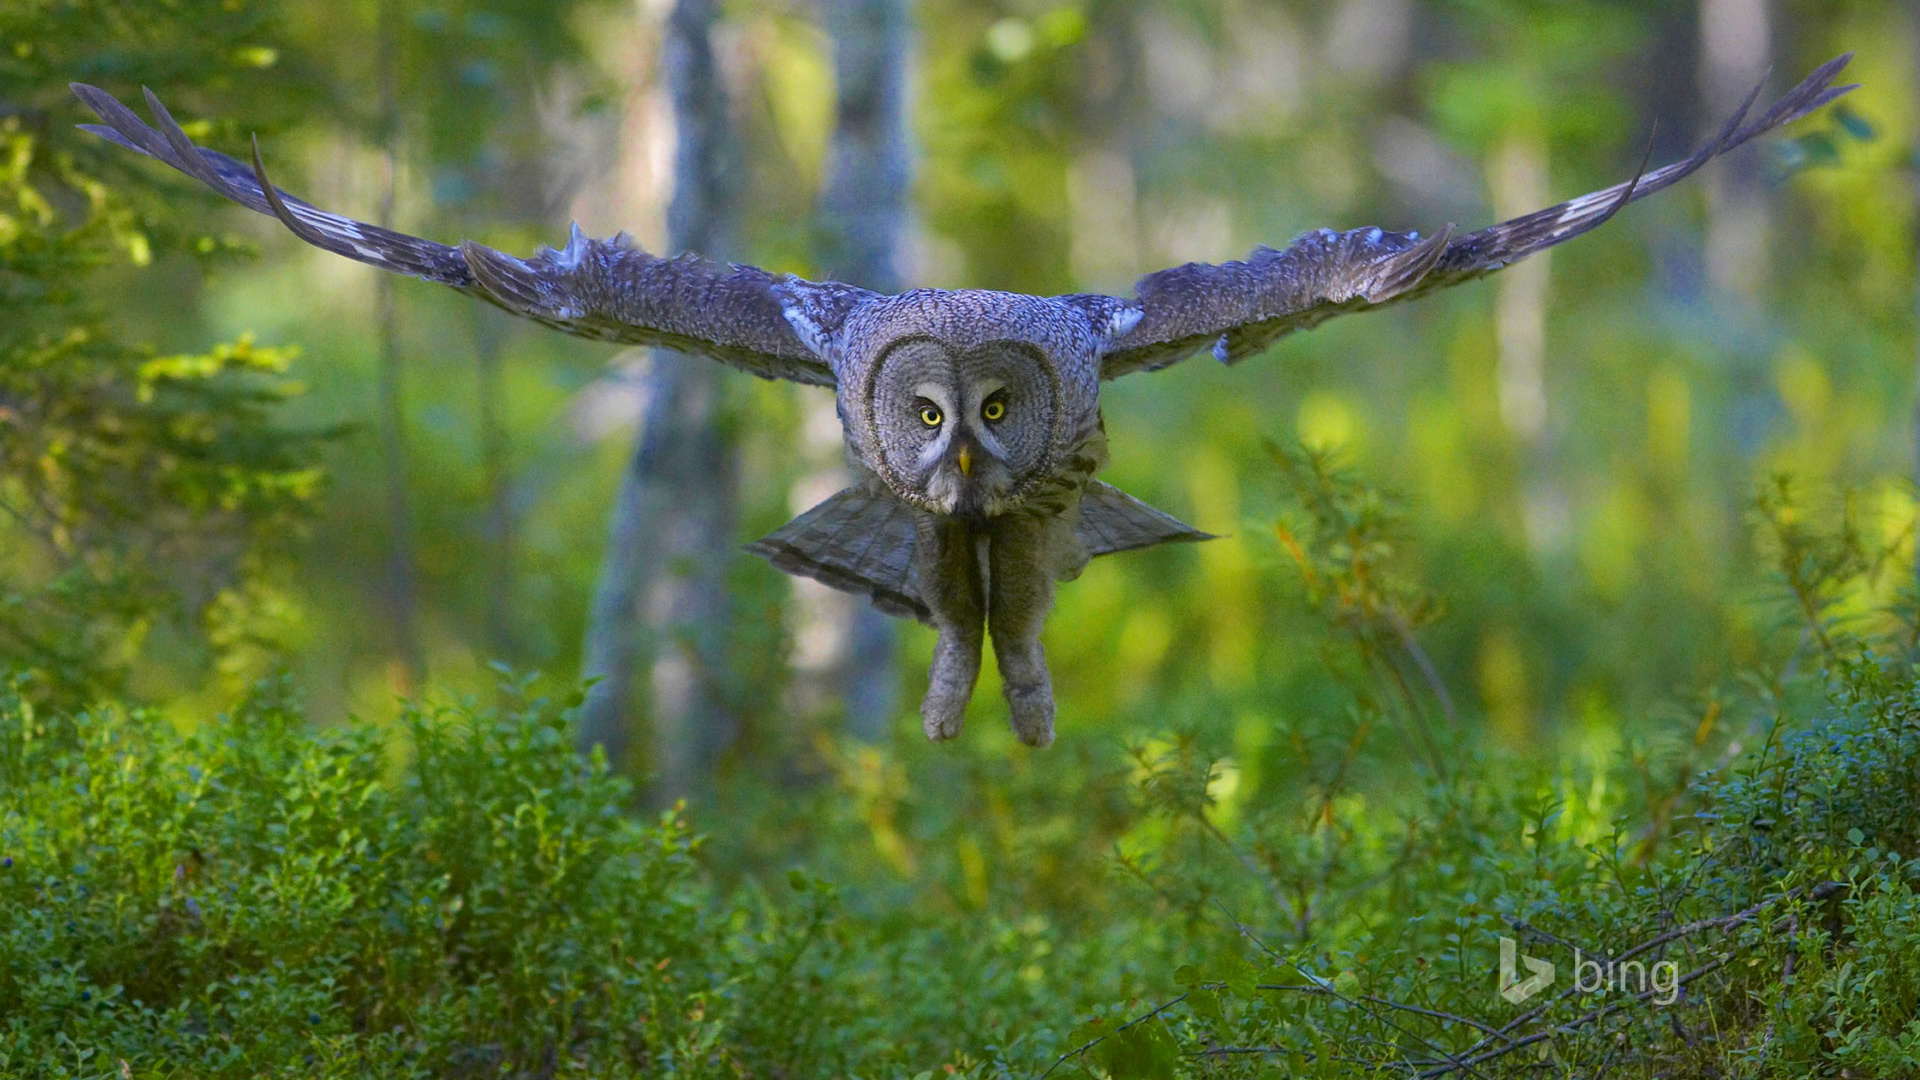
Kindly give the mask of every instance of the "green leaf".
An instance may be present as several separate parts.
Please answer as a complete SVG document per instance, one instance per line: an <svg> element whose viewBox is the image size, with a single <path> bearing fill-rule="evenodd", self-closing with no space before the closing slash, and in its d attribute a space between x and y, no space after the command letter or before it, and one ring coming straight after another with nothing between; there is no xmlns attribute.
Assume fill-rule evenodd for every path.
<svg viewBox="0 0 1920 1080"><path fill-rule="evenodd" d="M1243 959L1237 959L1227 973L1224 980L1229 991L1237 997L1250 999L1256 996L1257 992L1256 986L1259 981L1260 969Z"/></svg>
<svg viewBox="0 0 1920 1080"><path fill-rule="evenodd" d="M1213 988L1201 987L1192 991L1187 1000L1187 1004L1195 1016L1212 1021L1218 1025L1224 1026L1227 1022L1220 996Z"/></svg>
<svg viewBox="0 0 1920 1080"><path fill-rule="evenodd" d="M1161 1022L1156 1018L1133 1025L1101 1043L1094 1051L1098 1061L1116 1080L1157 1080L1174 1077L1178 1058L1178 1047Z"/></svg>

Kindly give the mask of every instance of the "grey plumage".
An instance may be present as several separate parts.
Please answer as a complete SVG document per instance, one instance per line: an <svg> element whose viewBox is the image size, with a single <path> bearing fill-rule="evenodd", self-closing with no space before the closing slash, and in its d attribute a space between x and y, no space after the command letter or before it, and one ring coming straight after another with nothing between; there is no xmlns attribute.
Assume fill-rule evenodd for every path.
<svg viewBox="0 0 1920 1080"><path fill-rule="evenodd" d="M1103 378L1162 368L1208 348L1221 362L1234 363L1260 352L1283 334L1313 327L1333 316L1405 300L1492 273L1529 255L1595 229L1628 203L1654 193L1687 177L1715 157L1817 109L1855 87L1831 85L1852 56L1848 52L1819 67L1759 117L1747 122L1746 114L1760 90L1757 86L1717 136L1689 158L1608 188L1455 238L1450 227L1423 241L1418 234L1368 228L1339 233L1324 229L1304 234L1283 250L1260 247L1245 261L1215 265L1192 263L1147 275L1135 286L1143 318L1130 333L1114 342L1103 358ZM1067 298L1104 311L1111 297Z"/></svg>
<svg viewBox="0 0 1920 1080"><path fill-rule="evenodd" d="M310 244L378 267L437 282L570 334L704 355L757 375L833 387L857 482L748 548L778 567L869 598L880 610L929 622L939 633L922 714L924 731L935 740L957 735L991 636L1016 735L1036 747L1053 739L1054 698L1039 636L1057 582L1073 579L1093 556L1208 536L1094 479L1107 460L1100 381L1167 366L1205 349L1230 364L1336 315L1398 302L1487 274L1601 225L1628 203L1676 183L1719 154L1808 113L1853 88L1831 84L1850 56L1823 65L1758 118L1746 119L1755 93L1712 141L1685 160L1567 202L1457 237L1450 225L1428 237L1375 228L1307 233L1282 250L1259 248L1246 261L1179 266L1142 277L1133 299L1087 294L1048 298L978 290L916 290L892 296L684 256L664 260L640 250L625 234L594 241L575 228L567 245L521 259L472 242L447 246L334 215L272 188L255 144L250 165L192 144L151 93L146 96L157 130L103 91L76 84L73 90L105 123L85 128L189 174L236 202L275 217Z"/></svg>
<svg viewBox="0 0 1920 1080"><path fill-rule="evenodd" d="M864 596L885 613L933 624L930 610L920 598L913 571L916 519L908 504L889 493L875 477L838 492L745 549L787 573L813 578L834 588ZM1215 538L1096 479L1087 485L1073 523L1074 536L1090 558L1169 542L1206 540Z"/></svg>
<svg viewBox="0 0 1920 1080"><path fill-rule="evenodd" d="M106 124L81 127L174 167L241 205L276 217L299 237L316 247L385 269L449 286L536 321L581 336L636 345L660 346L717 359L759 376L832 386L832 374L796 333L785 312L800 310L817 325L836 326L853 307L875 295L840 283L812 283L744 266L720 267L693 254L665 260L643 252L623 232L603 241L586 238L576 226L564 249L545 248L525 261L473 242L449 246L336 215L277 190L266 179L256 140L251 168L219 152L193 146L150 90L145 97L161 130L149 127L124 105L98 88L77 84L72 89Z"/></svg>
<svg viewBox="0 0 1920 1080"><path fill-rule="evenodd" d="M1076 535L1092 557L1155 546L1162 543L1209 540L1214 537L1136 499L1111 485L1096 480L1088 485L1082 497L1075 529Z"/></svg>
<svg viewBox="0 0 1920 1080"><path fill-rule="evenodd" d="M916 520L910 505L890 494L876 478L841 490L767 536L748 545L747 549L786 573L812 578L839 590L868 597L877 609L891 615L910 617L931 624L931 614L915 585L913 556Z"/></svg>

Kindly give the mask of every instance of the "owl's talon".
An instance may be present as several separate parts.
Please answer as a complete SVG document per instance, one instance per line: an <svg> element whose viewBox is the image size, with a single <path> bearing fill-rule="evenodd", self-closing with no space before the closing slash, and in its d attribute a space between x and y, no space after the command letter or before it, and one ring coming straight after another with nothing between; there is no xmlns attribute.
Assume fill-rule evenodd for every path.
<svg viewBox="0 0 1920 1080"><path fill-rule="evenodd" d="M1040 682L1025 685L1005 684L1004 691L1010 710L1010 724L1016 736L1022 743L1035 748L1045 748L1054 742L1055 704L1050 683L1044 676Z"/></svg>
<svg viewBox="0 0 1920 1080"><path fill-rule="evenodd" d="M935 686L924 698L921 707L924 734L932 742L943 742L960 735L969 696L945 692Z"/></svg>
<svg viewBox="0 0 1920 1080"><path fill-rule="evenodd" d="M939 742L956 737L959 733L978 678L981 656L977 638L971 640L963 633L944 633L936 644L934 661L929 673L929 686L921 705L924 732L930 741Z"/></svg>

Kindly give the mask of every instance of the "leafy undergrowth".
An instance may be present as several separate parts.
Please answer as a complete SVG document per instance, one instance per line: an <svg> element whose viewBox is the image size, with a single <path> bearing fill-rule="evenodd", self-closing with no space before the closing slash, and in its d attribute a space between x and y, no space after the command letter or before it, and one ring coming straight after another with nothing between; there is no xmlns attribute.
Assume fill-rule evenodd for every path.
<svg viewBox="0 0 1920 1080"><path fill-rule="evenodd" d="M1353 692L1323 716L1254 715L1268 749L1235 757L1246 721L1196 703L1116 746L1069 722L1049 753L1023 754L991 729L931 750L819 743L808 782L742 773L712 797L702 840L681 813L636 818L630 786L572 752L571 706L503 686L497 705L409 709L398 726L312 727L278 686L267 685L231 717L186 734L141 710L55 711L0 692L0 1076L43 1077L1225 1077L1915 1077L1920 1065L1920 687L1911 635L1875 575L1904 561L1864 549L1863 529L1819 529L1778 484L1758 505L1793 648L1777 671L1710 700L1702 718L1592 752L1502 752L1457 722L1412 633L1434 609L1399 563L1393 505L1312 456L1282 459L1305 514L1279 534L1329 632L1323 653Z"/></svg>
<svg viewBox="0 0 1920 1080"><path fill-rule="evenodd" d="M776 890L702 885L702 845L676 817L633 819L625 785L573 757L563 709L546 702L410 713L401 739L361 726L314 730L268 697L229 720L187 736L142 713L40 716L15 697L0 706L0 1071L19 1076L738 1076L1039 1075L1188 1076L1295 1075L1914 1075L1920 1068L1920 860L1920 691L1910 673L1865 656L1836 671L1834 704L1690 787L1659 844L1645 831L1582 836L1593 815L1545 795L1557 780L1508 762L1430 785L1392 816L1329 809L1307 830L1273 818L1218 828L1203 778L1217 769L1177 740L1133 757L1130 836L1077 918L1070 905L1017 917L991 899L906 911L881 899L855 904L796 872ZM1498 937L1556 966L1556 982L1518 1004L1498 995Z"/></svg>
<svg viewBox="0 0 1920 1080"><path fill-rule="evenodd" d="M1094 1074L1227 1076L1288 1075L1909 1077L1920 1074L1920 820L1920 688L1868 656L1836 674L1836 697L1829 711L1689 786L1666 837L1618 828L1583 838L1577 801L1541 796L1554 778L1513 770L1474 770L1475 780L1435 788L1400 840L1351 836L1333 853L1356 890L1326 893L1318 927L1302 925L1313 906L1275 897L1287 918L1244 916L1216 897L1217 913L1245 942L1239 954L1181 968L1166 1001L1133 1012L1114 1011L1074 1033ZM1553 981L1529 989L1527 955L1554 965ZM1501 937L1513 939L1515 976L1500 976Z"/></svg>
<svg viewBox="0 0 1920 1080"><path fill-rule="evenodd" d="M46 718L15 697L0 702L0 1072L23 1077L98 1076L716 1075L822 1074L837 1007L796 963L824 922L826 892L799 877L800 902L775 907L743 894L737 907L714 911L690 892L699 844L673 816L645 823L629 816L626 784L577 761L562 709L541 701L490 711L409 712L402 742L364 726L312 730L282 704L263 699L231 719L184 737L151 715L110 712Z"/></svg>

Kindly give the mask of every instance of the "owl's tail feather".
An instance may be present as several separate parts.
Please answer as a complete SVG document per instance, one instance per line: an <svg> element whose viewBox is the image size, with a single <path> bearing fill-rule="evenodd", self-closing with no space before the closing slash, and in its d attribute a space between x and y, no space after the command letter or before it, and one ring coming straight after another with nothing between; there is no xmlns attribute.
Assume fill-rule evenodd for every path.
<svg viewBox="0 0 1920 1080"><path fill-rule="evenodd" d="M1099 481L1093 481L1082 496L1076 534L1092 556L1138 549L1174 541L1202 541L1216 538L1140 501L1112 486Z"/></svg>
<svg viewBox="0 0 1920 1080"><path fill-rule="evenodd" d="M765 537L747 545L747 549L786 573L812 578L838 590L865 596L883 613L929 622L932 615L913 584L914 521L910 509L898 500L861 484L842 490Z"/></svg>
<svg viewBox="0 0 1920 1080"><path fill-rule="evenodd" d="M911 509L891 495L867 485L855 485L837 493L746 548L786 573L812 578L836 589L869 598L882 613L932 622L930 610L920 597L913 572L915 527ZM1215 538L1102 482L1093 481L1082 496L1075 532L1089 557L1142 548L1173 541L1197 541Z"/></svg>

